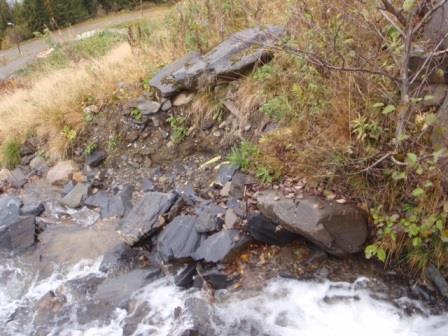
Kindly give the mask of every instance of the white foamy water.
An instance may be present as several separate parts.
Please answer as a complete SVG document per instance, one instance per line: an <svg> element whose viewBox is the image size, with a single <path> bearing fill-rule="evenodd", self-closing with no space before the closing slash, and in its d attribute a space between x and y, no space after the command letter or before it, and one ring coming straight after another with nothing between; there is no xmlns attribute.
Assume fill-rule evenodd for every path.
<svg viewBox="0 0 448 336"><path fill-rule="evenodd" d="M216 316L212 334L225 336L236 335L303 336L379 336L448 336L448 315L438 316L430 316L423 306L404 298L394 302L387 301L384 294L370 292L365 285L368 279L361 279L353 284L345 283L300 281L284 279L277 279L269 282L262 291L252 292L241 290L234 292L224 291L217 293L215 302L210 307ZM133 309L129 313L124 307L116 307L111 318L101 321L96 321L83 325L79 323L73 309L69 309L65 320L44 335L65 336L118 336L125 335L126 325L131 318L139 318L132 329L132 335L139 336L147 335L174 336L192 323L189 319L176 319L174 312L177 307L183 307L185 299L192 296L208 300L204 293L195 290L183 291L176 287L169 278L163 278L150 283L133 293L130 298L134 302ZM3 258L0 267L0 336L26 336L36 334L32 324L34 303L51 290L56 290L70 280L81 279L92 274L98 277L106 276L99 271L100 260L92 261L83 261L68 269L55 271L49 278L39 281L27 274L28 270L18 263L6 262ZM17 308L30 309L27 324L17 323L10 317ZM400 306L406 303L411 303L424 313L408 316ZM75 308L80 305L76 297L66 292L68 308Z"/></svg>

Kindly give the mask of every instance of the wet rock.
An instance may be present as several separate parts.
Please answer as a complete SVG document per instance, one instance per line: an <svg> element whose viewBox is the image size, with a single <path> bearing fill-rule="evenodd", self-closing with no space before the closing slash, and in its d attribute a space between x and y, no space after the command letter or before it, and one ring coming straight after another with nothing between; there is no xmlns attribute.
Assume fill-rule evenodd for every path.
<svg viewBox="0 0 448 336"><path fill-rule="evenodd" d="M91 167L97 167L107 158L107 154L106 151L98 149L86 157L86 164Z"/></svg>
<svg viewBox="0 0 448 336"><path fill-rule="evenodd" d="M34 325L37 329L42 328L44 329L58 320L62 318L68 321L68 316L63 317L64 307L67 302L66 296L59 292L50 291L40 298L36 303L34 308L35 312L33 320ZM43 335L47 333L42 333Z"/></svg>
<svg viewBox="0 0 448 336"><path fill-rule="evenodd" d="M310 197L297 201L287 199L272 190L267 192L260 193L257 198L258 207L264 215L288 230L298 234L308 239L328 252L335 255L343 255L360 252L367 238L367 215L360 209L350 205L345 205L319 199L315 197Z"/></svg>
<svg viewBox="0 0 448 336"><path fill-rule="evenodd" d="M203 288L203 285L204 279L210 287L217 290L225 289L233 285L238 279L238 277L231 277L224 272L216 269L212 269L202 273L202 276L194 276L194 287L199 288Z"/></svg>
<svg viewBox="0 0 448 336"><path fill-rule="evenodd" d="M440 272L435 266L431 264L427 269L426 271L426 275L428 278L435 286L439 292L443 297L448 298L448 283L447 281Z"/></svg>
<svg viewBox="0 0 448 336"><path fill-rule="evenodd" d="M161 259L165 262L180 261L185 260L190 258L192 254L198 247L203 239L203 235L198 233L195 228L196 218L192 216L180 216L175 218L172 222L168 224L164 230L159 236L157 244L157 249Z"/></svg>
<svg viewBox="0 0 448 336"><path fill-rule="evenodd" d="M215 183L216 184L220 186L224 186L227 182L231 181L238 169L234 166L230 164L223 164L225 165L221 165L218 171L218 175L217 179Z"/></svg>
<svg viewBox="0 0 448 336"><path fill-rule="evenodd" d="M225 229L231 229L235 228L236 224L239 222L239 218L238 217L233 209L227 209L225 216L225 223L224 225Z"/></svg>
<svg viewBox="0 0 448 336"><path fill-rule="evenodd" d="M221 262L226 263L230 262L235 256L248 246L251 241L250 238L240 233L239 230L224 230L212 235L202 242L197 250L192 255L193 259L198 261L203 260L207 262L217 263Z"/></svg>
<svg viewBox="0 0 448 336"><path fill-rule="evenodd" d="M10 172L9 182L11 186L18 189L24 186L27 182L27 178L21 168L17 168Z"/></svg>
<svg viewBox="0 0 448 336"><path fill-rule="evenodd" d="M150 101L142 99L137 103L137 105L136 107L141 111L142 115L146 116L151 115L158 113L161 107L161 104L155 101Z"/></svg>
<svg viewBox="0 0 448 336"><path fill-rule="evenodd" d="M21 209L21 215L24 216L32 215L34 216L38 216L42 215L45 211L45 207L43 203L39 202L34 202L36 203L25 204Z"/></svg>
<svg viewBox="0 0 448 336"><path fill-rule="evenodd" d="M2 210L0 214L0 250L4 250L21 252L34 244L36 239L36 225L35 216L19 216L17 210L13 207Z"/></svg>
<svg viewBox="0 0 448 336"><path fill-rule="evenodd" d="M200 233L205 233L219 231L222 227L224 223L223 219L221 218L225 213L225 209L222 208L214 204L211 204L204 207L206 208L200 210L199 215L196 222L195 229Z"/></svg>
<svg viewBox="0 0 448 336"><path fill-rule="evenodd" d="M69 193L62 198L62 204L74 209L81 207L84 201L87 197L89 190L89 185L82 183L78 183Z"/></svg>
<svg viewBox="0 0 448 336"><path fill-rule="evenodd" d="M174 193L165 193L154 192L150 193L146 193L143 198L121 222L121 233L126 242L131 245L135 244L142 238L151 235L160 229L159 224L159 217L168 211L177 199L177 195Z"/></svg>
<svg viewBox="0 0 448 336"><path fill-rule="evenodd" d="M251 236L257 241L271 245L277 245L281 246L289 243L300 238L297 234L287 231L283 229L264 216L259 214L250 217L247 224L248 230Z"/></svg>
<svg viewBox="0 0 448 336"><path fill-rule="evenodd" d="M181 335L186 335L215 336L219 335L218 331L219 329L219 325L224 324L218 317L212 305L211 305L206 301L202 299L194 297L186 298L184 305L186 310L183 313L184 317L190 321L192 325L189 329L182 332Z"/></svg>
<svg viewBox="0 0 448 336"><path fill-rule="evenodd" d="M197 264L193 263L184 267L176 276L174 280L176 285L176 286L184 288L190 288L193 284L193 278L196 274L197 273L196 269L196 265Z"/></svg>
<svg viewBox="0 0 448 336"><path fill-rule="evenodd" d="M183 93L178 94L174 99L172 103L173 105L177 107L189 104L193 99L194 98L194 94L190 93L183 92Z"/></svg>
<svg viewBox="0 0 448 336"><path fill-rule="evenodd" d="M77 168L74 162L72 161L62 161L58 163L48 171L47 175L47 179L50 184L55 185L59 185L61 186L68 182L71 178L71 177L76 170Z"/></svg>
<svg viewBox="0 0 448 336"><path fill-rule="evenodd" d="M100 271L110 274L114 274L119 273L126 272L134 268L138 265L140 253L138 249L132 248L128 245L124 243L121 243L116 246L105 254L101 263L100 267Z"/></svg>
<svg viewBox="0 0 448 336"><path fill-rule="evenodd" d="M172 75L177 71L187 65L187 67L196 62L196 60L200 59L201 57L199 52L192 52L175 62L163 68L157 75L153 77L150 83L152 86L159 90L163 98L164 97L169 97L173 95L178 92L178 88L176 84L175 80L172 79Z"/></svg>

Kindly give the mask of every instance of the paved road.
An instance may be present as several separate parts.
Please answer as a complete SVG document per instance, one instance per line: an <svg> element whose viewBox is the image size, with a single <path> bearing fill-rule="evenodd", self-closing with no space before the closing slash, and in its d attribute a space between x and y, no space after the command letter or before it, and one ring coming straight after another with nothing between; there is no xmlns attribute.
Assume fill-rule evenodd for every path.
<svg viewBox="0 0 448 336"><path fill-rule="evenodd" d="M57 31L52 33L53 38L61 43L75 39L77 35L94 30L101 30L109 27L147 18L148 20L160 18L167 14L170 7L166 6L158 6L145 9L142 11L136 11L123 13L119 13L100 18L92 19L65 29ZM13 48L6 50L0 50L0 80L6 79L18 70L35 60L37 55L49 48L44 39L32 39L21 44L22 55L19 54L17 48Z"/></svg>

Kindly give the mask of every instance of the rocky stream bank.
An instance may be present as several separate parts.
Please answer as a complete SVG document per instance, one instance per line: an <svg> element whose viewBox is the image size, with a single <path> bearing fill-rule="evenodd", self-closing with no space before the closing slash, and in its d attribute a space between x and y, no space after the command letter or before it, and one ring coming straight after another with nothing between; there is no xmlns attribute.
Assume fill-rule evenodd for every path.
<svg viewBox="0 0 448 336"><path fill-rule="evenodd" d="M84 157L75 147L74 159L51 165L38 154L38 139L29 139L22 148L22 165L14 170L1 172L0 223L0 332L7 335L293 335L302 330L304 335L327 334L332 330L340 334L347 328L363 331L381 323L389 335L445 335L448 328L447 307L442 295L447 287L443 278L434 270L434 283L416 283L401 274L383 271L382 266L365 260L362 252L369 235L368 215L364 210L341 199L328 200L309 190L305 179L296 177L268 187L225 161L230 139L225 134L253 136L268 131L264 122L249 124L233 110L230 98L226 100L229 112L221 122L203 123L202 129L188 129L188 138L178 144L164 121L194 100L194 91L204 87L216 87L270 59L270 53L258 45L281 33L280 29L273 27L266 30L254 29L239 33L206 55L192 54L161 70L151 83L158 93L155 97L146 95L109 107L88 106L88 112L98 115L87 134L95 139L97 146ZM124 130L125 139L118 150L107 150L105 145L110 139L106 130L111 127ZM131 116L137 108L140 117ZM113 109L113 118L106 111Z"/></svg>

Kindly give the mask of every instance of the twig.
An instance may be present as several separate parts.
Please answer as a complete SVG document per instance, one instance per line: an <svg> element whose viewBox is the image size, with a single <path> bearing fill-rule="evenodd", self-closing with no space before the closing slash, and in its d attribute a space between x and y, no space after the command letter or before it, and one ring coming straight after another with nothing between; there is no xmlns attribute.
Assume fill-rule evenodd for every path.
<svg viewBox="0 0 448 336"><path fill-rule="evenodd" d="M358 172L357 174L361 173L366 172L380 164L383 161L390 157L393 153L394 152L388 152L372 164L366 168Z"/></svg>
<svg viewBox="0 0 448 336"><path fill-rule="evenodd" d="M382 0L384 7L383 11L384 10L390 13L395 16L400 23L404 26L406 26L407 22L406 18L403 16L402 12L397 10L397 8L393 5L392 5L390 1L386 0Z"/></svg>

